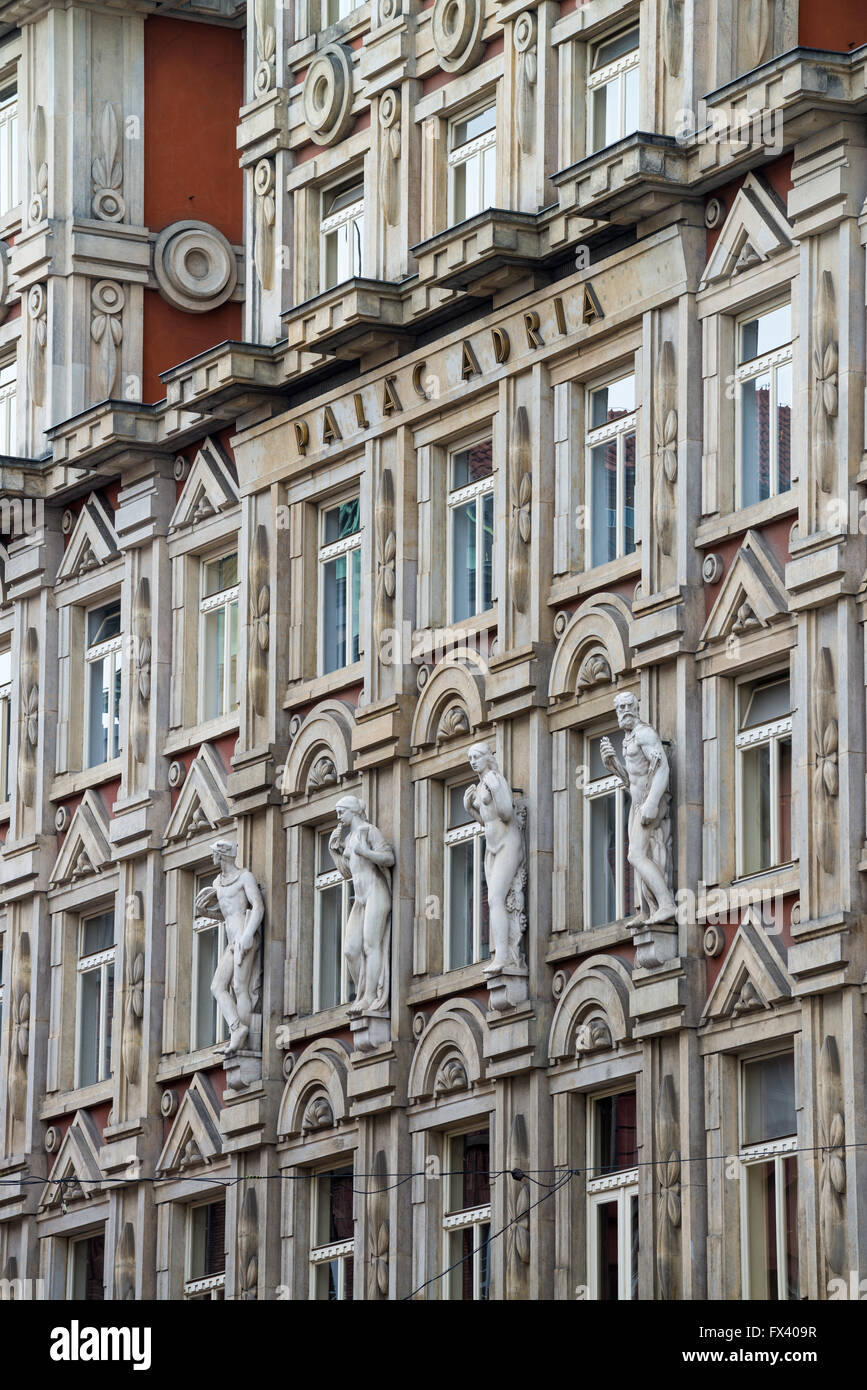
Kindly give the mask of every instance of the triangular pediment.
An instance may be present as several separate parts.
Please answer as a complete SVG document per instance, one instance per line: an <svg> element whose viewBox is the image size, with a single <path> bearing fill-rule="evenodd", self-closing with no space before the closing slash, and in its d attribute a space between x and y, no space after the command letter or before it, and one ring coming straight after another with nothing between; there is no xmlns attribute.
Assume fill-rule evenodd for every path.
<svg viewBox="0 0 867 1390"><path fill-rule="evenodd" d="M105 1180L99 1164L99 1155L102 1139L94 1121L87 1111L79 1110L65 1134L53 1164L40 1200L40 1209L56 1207L89 1197Z"/></svg>
<svg viewBox="0 0 867 1390"><path fill-rule="evenodd" d="M161 1175L178 1174L192 1168L206 1165L222 1155L222 1139L219 1120L221 1105L212 1084L205 1073L196 1073L178 1107L172 1126L156 1165L156 1171Z"/></svg>
<svg viewBox="0 0 867 1390"><path fill-rule="evenodd" d="M792 981L787 968L785 948L780 943L779 936L770 934L755 908L748 907L708 997L702 1015L702 1021L739 1017L771 1009L791 997Z"/></svg>
<svg viewBox="0 0 867 1390"><path fill-rule="evenodd" d="M216 441L208 438L200 447L194 459L170 523L170 531L200 522L235 505L238 500L237 486L231 462L228 455Z"/></svg>
<svg viewBox="0 0 867 1390"><path fill-rule="evenodd" d="M60 851L53 867L50 879L51 884L71 884L98 872L113 859L109 837L110 827L108 814L100 796L88 788L73 816Z"/></svg>
<svg viewBox="0 0 867 1390"><path fill-rule="evenodd" d="M117 556L119 552L119 543L110 511L95 493L91 493L80 510L57 572L57 581L81 577Z"/></svg>
<svg viewBox="0 0 867 1390"><path fill-rule="evenodd" d="M744 635L753 629L764 628L788 617L788 596L782 566L774 553L758 532L750 529L730 566L701 634L699 650L710 644L726 639L732 634Z"/></svg>
<svg viewBox="0 0 867 1390"><path fill-rule="evenodd" d="M705 268L699 289L703 289L719 281L736 275L746 269L787 251L796 243L791 227L773 192L750 172L736 196Z"/></svg>
<svg viewBox="0 0 867 1390"><path fill-rule="evenodd" d="M207 743L202 745L187 774L166 828L166 842L178 842L223 826L233 819L226 796L226 775L218 753Z"/></svg>

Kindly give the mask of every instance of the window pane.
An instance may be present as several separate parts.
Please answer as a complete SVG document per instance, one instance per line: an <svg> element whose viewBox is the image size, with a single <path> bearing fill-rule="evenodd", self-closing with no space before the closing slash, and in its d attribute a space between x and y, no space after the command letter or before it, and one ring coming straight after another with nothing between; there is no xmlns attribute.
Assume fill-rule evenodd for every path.
<svg viewBox="0 0 867 1390"><path fill-rule="evenodd" d="M777 443L777 490L782 493L791 489L791 420L792 398L792 364L783 364L776 369L777 419L776 423Z"/></svg>
<svg viewBox="0 0 867 1390"><path fill-rule="evenodd" d="M217 1009L216 1002L210 991L211 982L217 967L218 959L219 931L217 926L195 932L194 939L196 994L196 1013L194 1025L194 1047L199 1048L211 1046L217 1041Z"/></svg>
<svg viewBox="0 0 867 1390"><path fill-rule="evenodd" d="M770 744L765 744L746 749L742 753L742 816L743 874L755 873L769 867L771 863L770 826Z"/></svg>
<svg viewBox="0 0 867 1390"><path fill-rule="evenodd" d="M330 216L339 211L343 210L363 201L364 195L363 182L343 186L337 189L330 190L323 195L323 216Z"/></svg>
<svg viewBox="0 0 867 1390"><path fill-rule="evenodd" d="M114 928L114 915L112 911L107 911L86 919L82 923L80 956L84 957L111 948L115 943Z"/></svg>
<svg viewBox="0 0 867 1390"><path fill-rule="evenodd" d="M632 431L623 438L622 446L624 453L623 478L623 554L629 554L635 550L634 520L635 490L635 454L636 436Z"/></svg>
<svg viewBox="0 0 867 1390"><path fill-rule="evenodd" d="M595 71L638 47L639 41L639 30L637 27L621 33L598 45L594 53L592 68Z"/></svg>
<svg viewBox="0 0 867 1390"><path fill-rule="evenodd" d="M638 109L639 105L639 70L637 66L632 68L623 74L624 98L624 115L621 136L625 136L637 130L639 125Z"/></svg>
<svg viewBox="0 0 867 1390"><path fill-rule="evenodd" d="M80 981L78 1031L79 1037L79 1072L77 1086L85 1086L93 1084L99 1080L100 1044L100 1024L101 968L81 973Z"/></svg>
<svg viewBox="0 0 867 1390"><path fill-rule="evenodd" d="M225 1272L225 1202L222 1200L193 1208L190 1213L191 1230L189 1279L207 1278Z"/></svg>
<svg viewBox="0 0 867 1390"><path fill-rule="evenodd" d="M492 146L481 153L482 169L482 185L481 208L484 209L494 207L496 202L496 148Z"/></svg>
<svg viewBox="0 0 867 1390"><path fill-rule="evenodd" d="M449 1145L448 1159L450 1168L448 1210L452 1212L467 1210L474 1207L487 1205L491 1201L490 1184L490 1147L489 1130L483 1129L468 1134L455 1137Z"/></svg>
<svg viewBox="0 0 867 1390"><path fill-rule="evenodd" d="M632 1300L638 1300L639 1240L639 1206L637 1193L630 1197L631 1245L631 1266L630 1295Z"/></svg>
<svg viewBox="0 0 867 1390"><path fill-rule="evenodd" d="M351 1166L345 1166L332 1172L321 1174L317 1177L317 1228L315 1234L315 1245L319 1246L354 1239L353 1206L353 1170Z"/></svg>
<svg viewBox="0 0 867 1390"><path fill-rule="evenodd" d="M618 1201L612 1200L598 1205L596 1209L598 1250L598 1262L597 1275L599 1299L605 1301L617 1301L619 1294Z"/></svg>
<svg viewBox="0 0 867 1390"><path fill-rule="evenodd" d="M452 621L459 621L476 614L476 574L477 566L476 543L477 534L476 515L476 501L474 500L452 509L452 530L453 552L452 577Z"/></svg>
<svg viewBox="0 0 867 1390"><path fill-rule="evenodd" d="M464 803L464 796L468 787L474 784L467 781L467 783L448 788L448 828L456 828L472 822L473 818L466 809Z"/></svg>
<svg viewBox="0 0 867 1390"><path fill-rule="evenodd" d="M636 1091L598 1098L595 1102L595 1162L594 1177L629 1169L637 1163Z"/></svg>
<svg viewBox="0 0 867 1390"><path fill-rule="evenodd" d="M591 392L590 415L590 428L594 429L611 422L635 410L635 380L634 373Z"/></svg>
<svg viewBox="0 0 867 1390"><path fill-rule="evenodd" d="M461 222L472 214L468 209L467 185L469 172L474 163L472 159L455 166L452 170L453 186L453 219L455 223Z"/></svg>
<svg viewBox="0 0 867 1390"><path fill-rule="evenodd" d="M343 893L342 884L337 884L317 892L317 902L319 914L318 959L318 980L319 984L317 1008L322 1009L334 1007L341 1002L343 909Z"/></svg>
<svg viewBox="0 0 867 1390"><path fill-rule="evenodd" d="M769 429L771 376L767 373L741 384L742 505L747 506L770 496L770 438Z"/></svg>
<svg viewBox="0 0 867 1390"><path fill-rule="evenodd" d="M746 1169L747 1195L748 1253L751 1299L778 1301L778 1274L775 1163L771 1161L748 1165Z"/></svg>
<svg viewBox="0 0 867 1390"><path fill-rule="evenodd" d="M493 494L490 493L481 498L481 526L482 530L481 541L482 550L481 559L481 581L478 599L478 612L484 612L491 608L493 601L493 515L494 503Z"/></svg>
<svg viewBox="0 0 867 1390"><path fill-rule="evenodd" d="M797 1156L789 1155L782 1160L783 1169L786 1257L787 1296L790 1301L800 1299L800 1284L799 1273Z"/></svg>
<svg viewBox="0 0 867 1390"><path fill-rule="evenodd" d="M777 862L784 865L792 860L791 813L792 783L792 745L791 738L778 740L776 744L778 761L778 805L779 843L777 847Z"/></svg>
<svg viewBox="0 0 867 1390"><path fill-rule="evenodd" d="M449 950L448 969L454 969L469 963L473 960L473 922L475 879L474 860L474 839L449 847L447 852L449 857L449 916L448 931Z"/></svg>
<svg viewBox="0 0 867 1390"><path fill-rule="evenodd" d="M493 470L492 457L492 440L488 439L456 453L452 457L451 489L457 489L492 475Z"/></svg>
<svg viewBox="0 0 867 1390"><path fill-rule="evenodd" d="M71 1295L72 1300L102 1301L104 1297L104 1233L73 1242L71 1248L72 1268Z"/></svg>
<svg viewBox="0 0 867 1390"><path fill-rule="evenodd" d="M331 832L330 828L319 832L317 836L317 865L316 870L317 874L329 873L337 868L329 848Z"/></svg>
<svg viewBox="0 0 867 1390"><path fill-rule="evenodd" d="M786 304L742 324L740 336L740 362L745 363L787 344L791 341L791 304Z"/></svg>
<svg viewBox="0 0 867 1390"><path fill-rule="evenodd" d="M742 730L779 720L791 713L790 685L787 678L753 687L747 686L741 688L741 703L744 711L740 726Z"/></svg>
<svg viewBox="0 0 867 1390"><path fill-rule="evenodd" d="M203 597L207 597L233 587L238 583L237 551L217 559L203 563Z"/></svg>
<svg viewBox="0 0 867 1390"><path fill-rule="evenodd" d="M361 589L361 551L359 547L350 552L348 556L351 572L350 646L348 661L355 662L359 660L360 654L360 611Z"/></svg>
<svg viewBox="0 0 867 1390"><path fill-rule="evenodd" d="M587 801L586 808L590 823L588 872L590 889L589 897L590 919L587 926L593 927L614 921L617 916L616 889L616 794L612 793Z"/></svg>
<svg viewBox="0 0 867 1390"><path fill-rule="evenodd" d="M105 1028L102 1043L102 1065L99 1079L103 1080L111 1076L111 1053L114 995L114 963L104 966L105 1012Z"/></svg>
<svg viewBox="0 0 867 1390"><path fill-rule="evenodd" d="M120 742L120 717L122 672L119 652L115 652L109 660L108 665L109 669L112 673L112 681L111 704L109 715L110 758L118 757L121 751Z"/></svg>
<svg viewBox="0 0 867 1390"><path fill-rule="evenodd" d="M323 607L322 616L323 674L346 666L347 612L347 557L342 555L322 565Z"/></svg>
<svg viewBox="0 0 867 1390"><path fill-rule="evenodd" d="M797 1130L794 1082L794 1060L792 1052L744 1064L744 1143L751 1144L795 1135Z"/></svg>
<svg viewBox="0 0 867 1390"><path fill-rule="evenodd" d="M360 500L356 498L329 509L324 513L323 524L323 544L329 544L359 532L360 528Z"/></svg>
<svg viewBox="0 0 867 1390"><path fill-rule="evenodd" d="M228 664L228 698L225 712L231 711L238 704L237 688L238 619L238 603L234 602L228 606L228 624L229 628L227 660Z"/></svg>
<svg viewBox="0 0 867 1390"><path fill-rule="evenodd" d="M492 105L475 114L464 121L455 123L453 130L452 148L456 149L483 134L495 129L496 121L496 106Z"/></svg>
<svg viewBox="0 0 867 1390"><path fill-rule="evenodd" d="M615 558L617 554L617 443L615 438L594 447L591 451L592 541L592 562L594 566Z"/></svg>
<svg viewBox="0 0 867 1390"><path fill-rule="evenodd" d="M90 611L87 615L87 645L91 646L101 643L119 635L121 630L120 602L113 602Z"/></svg>
<svg viewBox="0 0 867 1390"><path fill-rule="evenodd" d="M204 662L202 692L202 716L205 720L217 717L223 713L223 695L225 680L225 666L226 644L225 640L226 608L218 608L204 614Z"/></svg>

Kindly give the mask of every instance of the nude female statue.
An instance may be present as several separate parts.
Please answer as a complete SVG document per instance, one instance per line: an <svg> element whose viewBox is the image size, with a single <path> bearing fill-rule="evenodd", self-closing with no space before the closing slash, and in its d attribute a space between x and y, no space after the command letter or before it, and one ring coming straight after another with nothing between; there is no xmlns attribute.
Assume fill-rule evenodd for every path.
<svg viewBox="0 0 867 1390"><path fill-rule="evenodd" d="M486 845L484 866L487 889L491 938L495 952L484 968L485 974L494 974L506 967L522 966L520 943L524 924L522 910L510 896L521 873L525 856L523 829L516 813L512 791L499 768L495 757L486 744L478 743L469 748L468 759L479 780L476 785L467 788L464 797L465 810L484 828Z"/></svg>
<svg viewBox="0 0 867 1390"><path fill-rule="evenodd" d="M393 850L376 827L368 821L365 804L356 796L347 796L338 801L336 808L338 824L329 840L329 850L340 873L353 883L354 900L347 924L344 951L357 995L347 1010L351 1017L387 1009L389 994L389 926L392 903L391 869L395 858Z"/></svg>
<svg viewBox="0 0 867 1390"><path fill-rule="evenodd" d="M230 1056L242 1048L249 1036L258 963L256 937L264 917L264 904L259 887L251 871L236 865L237 846L228 840L218 840L211 845L213 861L220 866L220 872L211 886L203 889L195 896L196 913L208 913L216 906L224 920L226 928L226 947L218 963L211 985L211 991L230 1031L229 1041L219 1050L223 1056Z"/></svg>

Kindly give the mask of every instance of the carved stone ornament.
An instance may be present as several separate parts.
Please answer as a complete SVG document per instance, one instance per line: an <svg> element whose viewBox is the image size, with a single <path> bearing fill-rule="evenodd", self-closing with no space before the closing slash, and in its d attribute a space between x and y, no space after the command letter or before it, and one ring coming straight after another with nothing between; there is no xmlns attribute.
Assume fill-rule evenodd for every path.
<svg viewBox="0 0 867 1390"><path fill-rule="evenodd" d="M33 806L35 801L36 767L36 756L39 734L39 651L37 630L31 626L26 632L23 640L20 664L21 714L18 762L18 780L21 799L26 806Z"/></svg>
<svg viewBox="0 0 867 1390"><path fill-rule="evenodd" d="M537 15L532 11L524 11L516 19L513 30L513 43L516 51L515 130L519 148L524 154L532 151L535 139L535 97L538 73L537 34L538 30Z"/></svg>
<svg viewBox="0 0 867 1390"><path fill-rule="evenodd" d="M470 721L466 711L461 705L454 705L445 710L439 722L437 737L437 743L468 733L470 729Z"/></svg>
<svg viewBox="0 0 867 1390"><path fill-rule="evenodd" d="M329 840L329 851L343 878L353 884L354 898L345 929L345 950L349 971L355 987L355 997L347 1011L351 1019L384 1012L388 1009L390 989L390 924L392 905L392 870L395 860L394 850L377 827L369 821L364 803L355 795L339 799L336 808L338 823Z"/></svg>
<svg viewBox="0 0 867 1390"><path fill-rule="evenodd" d="M127 896L125 908L124 939L124 1000L121 1053L125 1074L128 1082L133 1085L137 1084L140 1076L140 1067L144 1005L144 976L145 970L144 943L144 915L141 894L135 892Z"/></svg>
<svg viewBox="0 0 867 1390"><path fill-rule="evenodd" d="M253 189L255 208L254 247L254 264L258 278L263 289L268 290L272 286L274 254L274 231L276 219L275 168L273 160L262 158L256 164L253 176Z"/></svg>
<svg viewBox="0 0 867 1390"><path fill-rule="evenodd" d="M840 1062L836 1039L829 1034L824 1040L820 1053L817 1079L819 1135L821 1145L819 1182L820 1224L825 1257L832 1275L843 1275L846 1262L845 1196L847 1183L846 1166L846 1132Z"/></svg>
<svg viewBox="0 0 867 1390"><path fill-rule="evenodd" d="M830 649L826 646L819 651L813 687L813 730L815 749L815 759L813 777L813 811L817 859L827 874L834 871L836 856L836 803L839 793L838 745L839 741L834 672Z"/></svg>
<svg viewBox="0 0 867 1390"><path fill-rule="evenodd" d="M773 13L773 0L739 0L738 19L738 32L740 57L739 70L748 71L758 66L764 59L770 33Z"/></svg>
<svg viewBox="0 0 867 1390"><path fill-rule="evenodd" d="M374 517L376 560L376 573L374 607L374 639L377 652L382 652L384 633L392 625L396 587L396 545L394 485L391 469L383 469L378 485Z"/></svg>
<svg viewBox="0 0 867 1390"><path fill-rule="evenodd" d="M708 229L715 229L722 221L725 214L725 204L719 199L714 197L707 200L705 207L705 224Z"/></svg>
<svg viewBox="0 0 867 1390"><path fill-rule="evenodd" d="M387 1298L389 1287L390 1229L388 1217L388 1182L385 1150L379 1149L375 1154L367 1201L368 1253L367 1276L367 1296L370 1301Z"/></svg>
<svg viewBox="0 0 867 1390"><path fill-rule="evenodd" d="M639 702L632 692L623 692L613 698L619 726L624 732L621 763L607 737L601 741L601 757L609 773L617 776L631 799L628 825L629 857L634 869L640 909L629 925L634 926L672 923L676 916L676 907L671 888L670 772L667 755L658 733L640 717Z"/></svg>
<svg viewBox="0 0 867 1390"><path fill-rule="evenodd" d="M122 222L126 215L126 204L121 192L123 181L122 148L115 109L113 103L105 102L96 131L95 145L97 152L91 164L92 209L95 219L110 222Z"/></svg>
<svg viewBox="0 0 867 1390"><path fill-rule="evenodd" d="M121 1301L134 1301L136 1294L136 1276L135 1231L132 1222L125 1222L115 1253L114 1286L115 1298Z"/></svg>
<svg viewBox="0 0 867 1390"><path fill-rule="evenodd" d="M400 94L397 89L388 89L382 94L379 104L379 121L382 128L379 188L383 214L387 223L392 226L397 225L400 211L400 198L399 171L401 151L401 139L400 116L401 111Z"/></svg>
<svg viewBox="0 0 867 1390"><path fill-rule="evenodd" d="M435 1080L434 1095L445 1094L467 1089L468 1081L466 1066L460 1058L453 1056L445 1059L440 1066Z"/></svg>
<svg viewBox="0 0 867 1390"><path fill-rule="evenodd" d="M171 224L161 231L154 246L154 271L161 296L176 308L193 313L207 312L220 306L230 298L237 284L237 265L234 251L225 236L211 225L201 221L183 220Z"/></svg>
<svg viewBox="0 0 867 1390"><path fill-rule="evenodd" d="M257 1299L259 1267L258 1249L259 1243L259 1227L258 1204L255 1187L251 1184L246 1190L240 1208L237 1225L237 1262L240 1299L249 1301Z"/></svg>
<svg viewBox="0 0 867 1390"><path fill-rule="evenodd" d="M662 17L662 49L666 68L670 76L677 77L681 75L683 63L683 0L663 0Z"/></svg>
<svg viewBox="0 0 867 1390"><path fill-rule="evenodd" d="M512 598L516 609L523 614L528 610L529 598L532 482L528 416L525 406L519 406L516 410L513 429L510 475L511 495L511 524L509 558L509 575Z"/></svg>
<svg viewBox="0 0 867 1390"><path fill-rule="evenodd" d="M4 322L8 314L10 306L6 303L9 289L9 247L7 242L0 240L0 323Z"/></svg>
<svg viewBox="0 0 867 1390"><path fill-rule="evenodd" d="M513 1119L509 1138L508 1159L509 1173L505 1180L507 1184L506 1273L507 1287L506 1296L510 1299L526 1298L531 1250L530 1217L531 1196L530 1183L525 1171L530 1167L527 1125L523 1114L517 1112Z"/></svg>
<svg viewBox="0 0 867 1390"><path fill-rule="evenodd" d="M257 97L267 94L276 83L276 30L271 18L269 0L255 0L254 11L255 18L256 66L253 82L254 92Z"/></svg>
<svg viewBox="0 0 867 1390"><path fill-rule="evenodd" d="M749 602L744 602L739 606L735 620L732 625L732 633L736 635L756 629L761 625L759 620Z"/></svg>
<svg viewBox="0 0 867 1390"><path fill-rule="evenodd" d="M91 316L90 335L97 348L94 370L93 393L95 399L100 400L111 398L114 393L120 364L118 350L123 340L123 323L122 314L125 304L125 292L118 282L110 280L100 280L93 285L91 293Z"/></svg>
<svg viewBox="0 0 867 1390"><path fill-rule="evenodd" d="M175 789L181 787L185 779L187 770L184 763L179 760L175 760L170 763L168 774L168 778L169 786Z"/></svg>
<svg viewBox="0 0 867 1390"><path fill-rule="evenodd" d="M706 957L715 958L721 954L725 946L725 935L721 925L713 924L706 928L703 938L703 950Z"/></svg>
<svg viewBox="0 0 867 1390"><path fill-rule="evenodd" d="M248 687L252 709L259 717L265 717L268 709L268 655L270 639L270 585L267 530L261 523L256 529L250 551L248 571L249 613Z"/></svg>
<svg viewBox="0 0 867 1390"><path fill-rule="evenodd" d="M312 141L319 145L330 145L340 140L347 133L352 120L353 77L351 51L342 44L332 43L319 50L312 60L305 75L302 97L304 117Z"/></svg>
<svg viewBox="0 0 867 1390"><path fill-rule="evenodd" d="M28 155L32 188L33 190L28 210L28 220L31 225L37 224L47 217L49 174L47 159L47 146L45 112L41 105L36 105L32 114L28 134Z"/></svg>
<svg viewBox="0 0 867 1390"><path fill-rule="evenodd" d="M812 359L814 428L815 432L817 478L822 492L831 493L834 486L833 422L838 415L838 361L837 320L833 279L830 271L824 269L819 279L816 304L814 342Z"/></svg>
<svg viewBox="0 0 867 1390"><path fill-rule="evenodd" d="M468 750L468 760L479 781L466 789L464 796L465 809L483 828L486 840L485 873L493 954L484 967L485 976L496 976L505 971L526 973L522 942L526 928L525 893L527 874L525 838L526 806L516 799L488 745L479 742Z"/></svg>
<svg viewBox="0 0 867 1390"><path fill-rule="evenodd" d="M600 685L610 684L612 680L612 673L610 663L606 654L600 651L596 650L586 655L580 665L576 681L576 689L579 693Z"/></svg>
<svg viewBox="0 0 867 1390"><path fill-rule="evenodd" d="M595 1051L610 1049L613 1045L611 1030L606 1020L598 1017L591 1019L577 1029L575 1040L575 1052L576 1058Z"/></svg>
<svg viewBox="0 0 867 1390"><path fill-rule="evenodd" d="M658 1093L655 1120L657 1159L657 1271L660 1298L670 1300L677 1296L676 1283L679 1260L680 1232L682 1216L681 1181L681 1157L679 1143L674 1084L671 1073L662 1077Z"/></svg>
<svg viewBox="0 0 867 1390"><path fill-rule="evenodd" d="M133 600L131 620L133 643L133 674L131 692L130 725L133 756L138 763L144 764L147 758L151 688L151 665L152 649L150 587L148 578L142 577L137 584Z"/></svg>
<svg viewBox="0 0 867 1390"><path fill-rule="evenodd" d="M23 930L18 937L12 966L8 1096L12 1118L24 1121L26 1111L27 1079L30 1033L31 979L31 954L29 933Z"/></svg>
<svg viewBox="0 0 867 1390"><path fill-rule="evenodd" d="M431 24L431 33L434 50L440 66L444 71L455 73L463 72L475 63L481 54L483 45L482 34L484 19L484 6L481 0L435 0Z"/></svg>
<svg viewBox="0 0 867 1390"><path fill-rule="evenodd" d="M724 563L722 557L715 553L710 553L705 555L702 564L702 578L705 584L712 585L718 583L722 576L724 568Z"/></svg>
<svg viewBox="0 0 867 1390"><path fill-rule="evenodd" d="M732 1017L737 1017L743 1014L763 1009L764 1005L756 987L748 977L743 984L732 1008Z"/></svg>
<svg viewBox="0 0 867 1390"><path fill-rule="evenodd" d="M27 297L27 311L30 327L28 358L28 385L33 406L40 406L44 404L45 384L45 362L47 339L47 290L45 285L37 284L29 289Z"/></svg>
<svg viewBox="0 0 867 1390"><path fill-rule="evenodd" d="M251 870L236 865L237 845L230 841L220 839L211 846L213 860L220 870L213 883L196 894L195 913L222 916L226 932L226 945L213 977L212 988L218 1007L228 1026L230 1040L219 1050L225 1058L231 1058L247 1045L258 1041L250 1035L261 992L261 929L264 918L264 904L260 888Z"/></svg>
<svg viewBox="0 0 867 1390"><path fill-rule="evenodd" d="M678 463L677 457L678 419L676 404L677 381L674 348L670 339L662 343L657 362L654 399L654 436L656 459L654 482L654 516L660 548L665 555L671 555L675 525L675 484L677 479Z"/></svg>
<svg viewBox="0 0 867 1390"><path fill-rule="evenodd" d="M317 791L327 786L336 784L338 779L336 766L333 760L326 756L322 756L313 763L308 777L307 786L308 791Z"/></svg>
<svg viewBox="0 0 867 1390"><path fill-rule="evenodd" d="M316 1095L308 1104L305 1110L302 1122L301 1131L302 1135L314 1131L332 1127L334 1122L332 1107L326 1095Z"/></svg>
<svg viewBox="0 0 867 1390"><path fill-rule="evenodd" d="M170 1118L177 1112L179 1104L178 1094L174 1089L166 1088L162 1094L160 1104L160 1113L165 1118Z"/></svg>

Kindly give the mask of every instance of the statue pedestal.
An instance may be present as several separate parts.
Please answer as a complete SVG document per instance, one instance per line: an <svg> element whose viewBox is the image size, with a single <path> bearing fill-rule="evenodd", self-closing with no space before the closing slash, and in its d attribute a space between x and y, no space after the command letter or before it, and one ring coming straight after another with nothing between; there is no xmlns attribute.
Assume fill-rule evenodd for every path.
<svg viewBox="0 0 867 1390"><path fill-rule="evenodd" d="M226 1075L226 1091L242 1091L252 1084L260 1081L262 1076L262 1055L260 1051L254 1051L246 1049L239 1049L239 1051L223 1059L223 1068Z"/></svg>
<svg viewBox="0 0 867 1390"><path fill-rule="evenodd" d="M501 1013L516 1009L528 1000L528 982L529 972L527 966L507 966L486 977L486 981L489 992L489 1006L492 1011Z"/></svg>
<svg viewBox="0 0 867 1390"><path fill-rule="evenodd" d="M636 967L651 970L661 969L670 961L677 957L678 941L678 926L676 922L661 924L653 924L641 923L632 929L636 954L635 963Z"/></svg>
<svg viewBox="0 0 867 1390"><path fill-rule="evenodd" d="M352 1035L354 1051L366 1054L391 1043L390 1010L382 1010L363 1014L350 1018L350 1030Z"/></svg>

